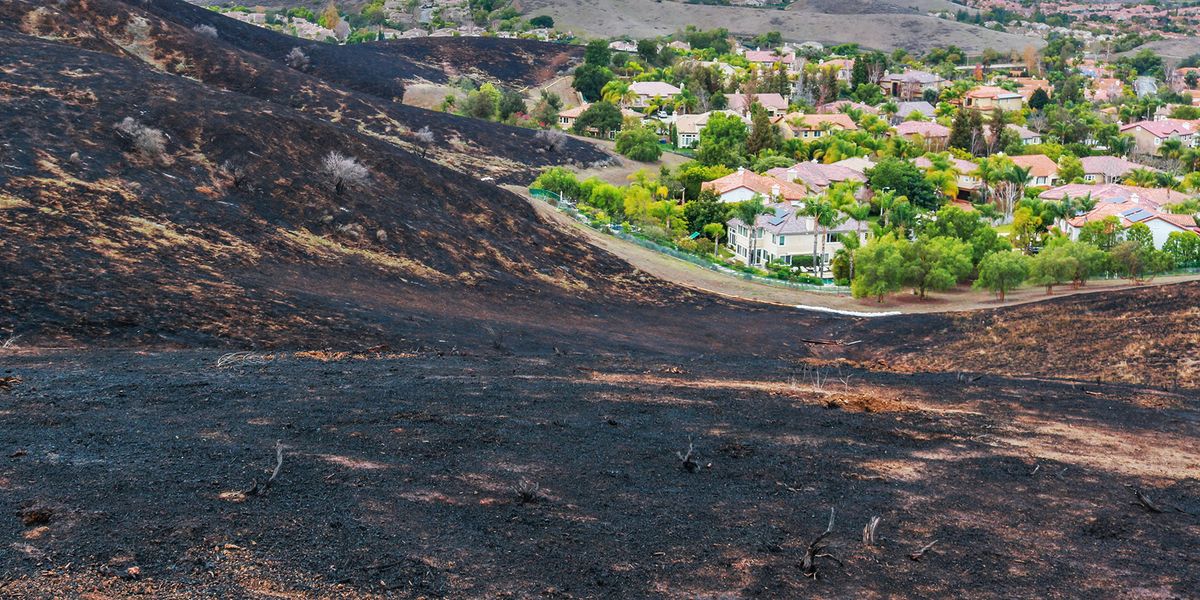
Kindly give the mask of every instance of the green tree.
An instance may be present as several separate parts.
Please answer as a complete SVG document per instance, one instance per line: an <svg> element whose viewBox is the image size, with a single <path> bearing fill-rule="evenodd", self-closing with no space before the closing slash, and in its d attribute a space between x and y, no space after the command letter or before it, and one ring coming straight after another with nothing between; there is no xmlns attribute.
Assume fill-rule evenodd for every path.
<svg viewBox="0 0 1200 600"><path fill-rule="evenodd" d="M717 194L710 190L705 190L699 193L699 197L695 200L684 203L684 216L691 231L703 231L709 224L724 224L729 220L731 213L731 204L722 202Z"/></svg>
<svg viewBox="0 0 1200 600"><path fill-rule="evenodd" d="M1120 241L1124 228L1116 216L1110 216L1103 219L1085 223L1080 229L1078 240L1082 242L1089 243L1104 251L1111 251Z"/></svg>
<svg viewBox="0 0 1200 600"><path fill-rule="evenodd" d="M1081 160L1073 155L1064 153L1059 159L1058 164L1058 177L1065 183L1073 183L1082 182L1085 174Z"/></svg>
<svg viewBox="0 0 1200 600"><path fill-rule="evenodd" d="M903 284L903 278L906 262L903 254L909 242L897 238L891 233L874 239L854 252L855 273L851 283L852 295L856 298L875 297L879 303L885 295L899 290Z"/></svg>
<svg viewBox="0 0 1200 600"><path fill-rule="evenodd" d="M951 237L921 238L906 246L903 253L906 263L902 279L903 283L913 288L920 298L924 299L928 290L942 290L951 288L971 274L973 267L971 245Z"/></svg>
<svg viewBox="0 0 1200 600"><path fill-rule="evenodd" d="M551 167L542 173L533 183L532 187L546 190L557 193L562 193L567 199L579 199L581 195L581 185L574 173L563 167Z"/></svg>
<svg viewBox="0 0 1200 600"><path fill-rule="evenodd" d="M1046 286L1047 294L1052 294L1053 287L1072 280L1079 267L1077 259L1071 255L1065 246L1053 246L1044 249L1031 260L1029 281L1034 284Z"/></svg>
<svg viewBox="0 0 1200 600"><path fill-rule="evenodd" d="M941 203L939 194L932 184L926 180L922 171L911 162L893 157L887 157L878 162L875 167L866 170L868 185L877 192L893 192L897 195L906 197L911 204L924 209L937 209Z"/></svg>
<svg viewBox="0 0 1200 600"><path fill-rule="evenodd" d="M752 155L756 155L765 150L775 150L780 144L780 134L775 125L771 123L768 113L759 103L755 102L751 107L752 121L751 130L746 142L747 152Z"/></svg>
<svg viewBox="0 0 1200 600"><path fill-rule="evenodd" d="M1163 247L1163 251L1170 255L1176 265L1183 267L1193 267L1200 266L1200 236L1192 232L1183 232L1177 231L1170 233Z"/></svg>
<svg viewBox="0 0 1200 600"><path fill-rule="evenodd" d="M1137 241L1125 241L1114 247L1111 253L1112 261L1118 272L1128 279L1133 283L1141 283L1151 279L1156 275L1168 271L1173 267L1172 256L1164 251L1154 249L1153 246L1147 247Z"/></svg>
<svg viewBox="0 0 1200 600"><path fill-rule="evenodd" d="M591 105L576 119L572 129L577 134L587 134L592 128L602 137L611 131L618 131L622 125L622 115L619 109L611 103L601 101Z"/></svg>
<svg viewBox="0 0 1200 600"><path fill-rule="evenodd" d="M1049 94L1044 90L1046 89L1038 87L1031 96L1028 102L1031 109L1038 110L1042 110L1050 101Z"/></svg>
<svg viewBox="0 0 1200 600"><path fill-rule="evenodd" d="M491 83L485 83L479 89L469 93L463 108L466 115L479 119L490 120L494 118L498 112L502 93Z"/></svg>
<svg viewBox="0 0 1200 600"><path fill-rule="evenodd" d="M721 113L716 113L711 115L706 125L700 132L700 142L697 147L696 154L698 161L706 165L724 165L730 167L736 167L741 165L746 152L746 143L748 135L746 124L738 117Z"/></svg>
<svg viewBox="0 0 1200 600"><path fill-rule="evenodd" d="M601 91L607 83L613 79L614 75L608 68L591 64L585 64L578 67L575 71L572 87L580 93L587 102L595 101L601 99Z"/></svg>
<svg viewBox="0 0 1200 600"><path fill-rule="evenodd" d="M718 256L719 254L719 248L720 240L725 237L726 231L724 224L717 222L713 222L705 225L702 230L705 237L713 240L714 246L713 255Z"/></svg>
<svg viewBox="0 0 1200 600"><path fill-rule="evenodd" d="M706 165L693 161L682 165L677 169L675 177L684 188L685 199L696 199L702 196L701 185L705 182L717 179L733 172L730 168L720 165Z"/></svg>
<svg viewBox="0 0 1200 600"><path fill-rule="evenodd" d="M511 90L503 90L498 106L498 112L501 120L506 120L511 116L518 113L524 113L526 110L525 97L521 93Z"/></svg>
<svg viewBox="0 0 1200 600"><path fill-rule="evenodd" d="M585 64L600 67L608 67L611 63L612 54L607 42L602 39L596 39L588 42L585 47L584 58Z"/></svg>
<svg viewBox="0 0 1200 600"><path fill-rule="evenodd" d="M1012 251L1004 251L988 254L979 264L979 276L973 285L977 289L986 289L998 294L1000 301L1004 302L1007 292L1016 288L1028 278L1030 270L1028 258L1023 253Z"/></svg>
<svg viewBox="0 0 1200 600"><path fill-rule="evenodd" d="M1144 249L1154 249L1153 233L1145 223L1139 222L1130 225L1125 232L1125 237L1126 241L1134 242Z"/></svg>
<svg viewBox="0 0 1200 600"><path fill-rule="evenodd" d="M650 127L632 127L622 131L616 138L616 148L617 152L633 160L644 162L655 162L660 158L662 153L657 134Z"/></svg>
<svg viewBox="0 0 1200 600"><path fill-rule="evenodd" d="M1028 254L1032 253L1035 246L1040 242L1044 228L1041 216L1035 215L1030 207L1022 206L1015 211L1012 225L1013 245Z"/></svg>

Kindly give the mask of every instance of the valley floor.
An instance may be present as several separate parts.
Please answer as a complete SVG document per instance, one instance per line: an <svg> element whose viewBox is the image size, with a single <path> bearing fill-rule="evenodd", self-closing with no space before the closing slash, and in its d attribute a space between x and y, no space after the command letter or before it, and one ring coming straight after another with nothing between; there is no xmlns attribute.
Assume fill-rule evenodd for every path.
<svg viewBox="0 0 1200 600"><path fill-rule="evenodd" d="M1141 387L962 373L910 374L837 367L835 362L722 354L708 356L483 352L473 355L439 352L348 356L329 353L282 353L218 367L219 351L27 351L0 355L0 374L21 379L0 392L0 513L1 596L297 597L613 598L866 597L1185 597L1200 587L1200 448L1197 398ZM835 516L827 554L815 561L815 579L804 574L804 550L828 525L831 509ZM264 496L239 493L271 476L276 439L285 447L279 477ZM881 517L875 545L864 546L861 531L872 515ZM678 457L693 442L698 469L689 473ZM1160 514L1136 505L1133 489L1143 490ZM515 490L524 484L533 497L523 503ZM909 556L933 543L919 561Z"/></svg>

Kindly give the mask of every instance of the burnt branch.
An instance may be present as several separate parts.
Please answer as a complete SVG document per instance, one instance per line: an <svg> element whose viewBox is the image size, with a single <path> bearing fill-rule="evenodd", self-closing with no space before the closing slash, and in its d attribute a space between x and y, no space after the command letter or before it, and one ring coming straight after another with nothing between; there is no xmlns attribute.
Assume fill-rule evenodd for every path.
<svg viewBox="0 0 1200 600"><path fill-rule="evenodd" d="M280 473L283 462L283 446L281 440L277 440L276 445L276 465L270 477L265 483L260 486L256 480L253 480L251 486L244 493L245 496L265 495Z"/></svg>
<svg viewBox="0 0 1200 600"><path fill-rule="evenodd" d="M818 570L816 564L816 560L820 558L829 558L841 565L841 561L828 552L829 544L825 539L832 534L835 520L835 513L833 508L831 508L829 521L826 530L811 541L808 545L802 560L802 571L805 577L813 578L814 580L819 578Z"/></svg>

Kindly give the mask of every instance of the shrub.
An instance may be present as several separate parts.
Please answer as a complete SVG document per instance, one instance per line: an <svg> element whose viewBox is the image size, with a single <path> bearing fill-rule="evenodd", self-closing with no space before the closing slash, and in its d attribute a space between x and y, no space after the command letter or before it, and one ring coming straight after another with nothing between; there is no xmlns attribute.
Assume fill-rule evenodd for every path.
<svg viewBox="0 0 1200 600"><path fill-rule="evenodd" d="M335 193L339 195L348 188L362 185L366 183L369 174L367 169L354 158L346 156L332 150L322 161L321 170L328 178L334 189Z"/></svg>
<svg viewBox="0 0 1200 600"><path fill-rule="evenodd" d="M991 253L984 257L979 265L979 277L974 284L974 288L984 288L997 293L999 298L1003 302L1007 293L1021 284L1029 276L1029 269L1028 258L1021 253L1009 250Z"/></svg>
<svg viewBox="0 0 1200 600"><path fill-rule="evenodd" d="M425 157L429 147L435 140L435 135L427 125L414 133L415 140L422 146L421 156Z"/></svg>
<svg viewBox="0 0 1200 600"><path fill-rule="evenodd" d="M540 130L534 137L535 142L549 151L554 152L560 152L565 148L567 141L567 137L565 133L559 130Z"/></svg>
<svg viewBox="0 0 1200 600"><path fill-rule="evenodd" d="M654 131L646 127L634 127L623 131L616 137L616 150L621 154L633 160L644 162L655 162L661 157L662 150L658 142L658 138Z"/></svg>
<svg viewBox="0 0 1200 600"><path fill-rule="evenodd" d="M310 60L306 53L299 47L295 47L285 56L285 63L291 68L302 71L307 69L310 64Z"/></svg>
<svg viewBox="0 0 1200 600"><path fill-rule="evenodd" d="M160 130L146 126L139 121L131 117L127 117L114 126L120 136L124 138L133 150L147 158L156 161L162 160L166 155L166 135Z"/></svg>

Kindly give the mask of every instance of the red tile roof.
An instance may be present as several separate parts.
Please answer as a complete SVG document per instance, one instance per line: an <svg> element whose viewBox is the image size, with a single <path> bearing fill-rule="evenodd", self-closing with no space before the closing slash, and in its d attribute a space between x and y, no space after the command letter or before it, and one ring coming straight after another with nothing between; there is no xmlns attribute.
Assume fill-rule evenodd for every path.
<svg viewBox="0 0 1200 600"><path fill-rule="evenodd" d="M719 196L742 187L766 196L771 196L776 186L785 200L798 200L808 196L808 190L803 186L755 173L749 170L739 168L738 171L712 181L703 183L701 189L715 191Z"/></svg>

